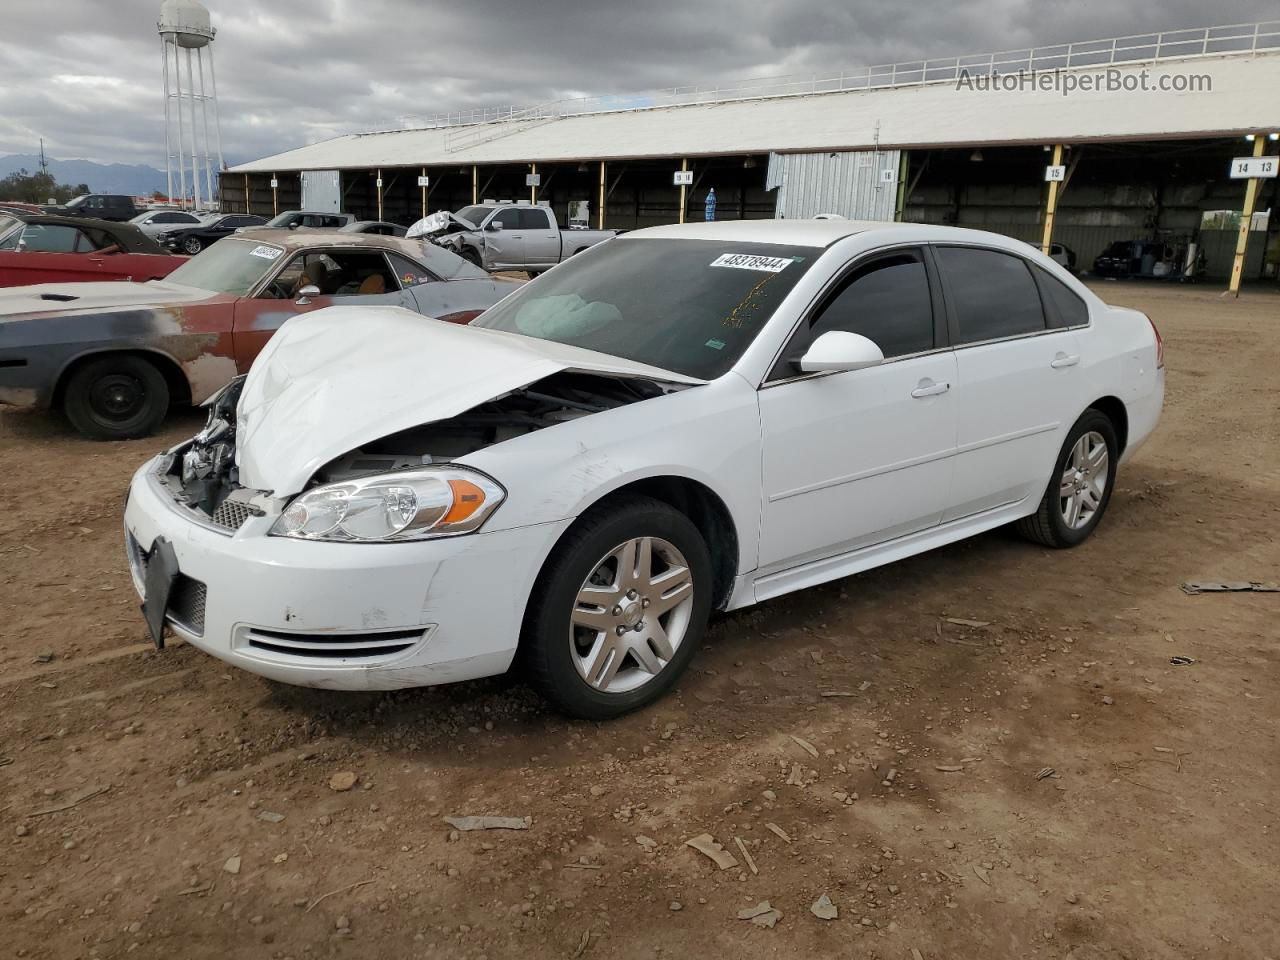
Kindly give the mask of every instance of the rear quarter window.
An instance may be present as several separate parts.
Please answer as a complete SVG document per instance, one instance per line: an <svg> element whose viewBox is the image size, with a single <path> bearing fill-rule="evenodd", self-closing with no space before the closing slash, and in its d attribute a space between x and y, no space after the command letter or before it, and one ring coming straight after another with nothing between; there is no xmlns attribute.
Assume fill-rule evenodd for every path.
<svg viewBox="0 0 1280 960"><path fill-rule="evenodd" d="M1038 267L1032 267L1044 302L1047 323L1050 328L1058 329L1086 325L1089 321L1088 304L1065 284L1053 276L1049 272Z"/></svg>

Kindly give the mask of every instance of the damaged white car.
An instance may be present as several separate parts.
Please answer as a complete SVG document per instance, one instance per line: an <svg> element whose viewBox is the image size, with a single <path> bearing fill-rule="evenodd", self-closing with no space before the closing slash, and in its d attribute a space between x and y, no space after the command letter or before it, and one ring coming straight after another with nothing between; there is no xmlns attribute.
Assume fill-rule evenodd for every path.
<svg viewBox="0 0 1280 960"><path fill-rule="evenodd" d="M287 322L243 378L211 402L208 425L198 436L144 465L132 480L125 519L129 561L156 642L168 630L227 662L284 682L337 689L388 689L501 674L519 660L532 682L564 710L590 719L614 716L649 702L671 686L699 648L709 616L850 574L1011 522L1046 546L1070 547L1090 536L1107 508L1119 464L1149 436L1161 411L1164 379L1160 338L1144 314L1108 306L1056 264L1020 242L992 234L930 226L829 220L714 223L641 230L599 245L509 296L467 328L432 322L395 307L333 307Z"/></svg>

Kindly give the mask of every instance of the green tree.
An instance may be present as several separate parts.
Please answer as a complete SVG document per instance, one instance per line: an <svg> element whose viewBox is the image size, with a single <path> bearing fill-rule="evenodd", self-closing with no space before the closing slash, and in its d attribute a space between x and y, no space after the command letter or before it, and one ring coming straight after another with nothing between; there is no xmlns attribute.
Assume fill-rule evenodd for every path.
<svg viewBox="0 0 1280 960"><path fill-rule="evenodd" d="M51 198L58 203L63 203L76 196L91 192L87 184L74 185L58 183L54 176L43 172L31 173L23 168L12 173L0 180L0 201L8 200L39 204L45 203Z"/></svg>

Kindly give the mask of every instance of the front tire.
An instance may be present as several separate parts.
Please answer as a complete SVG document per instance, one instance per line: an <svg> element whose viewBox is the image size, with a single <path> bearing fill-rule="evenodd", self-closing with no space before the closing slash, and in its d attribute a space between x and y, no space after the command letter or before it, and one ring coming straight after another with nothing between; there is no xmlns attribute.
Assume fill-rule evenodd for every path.
<svg viewBox="0 0 1280 960"><path fill-rule="evenodd" d="M192 256L199 254L203 249L203 242L197 237L192 236L187 238L182 241L182 247L185 253Z"/></svg>
<svg viewBox="0 0 1280 960"><path fill-rule="evenodd" d="M1101 411L1091 408L1079 418L1068 433L1043 498L1035 514L1018 521L1018 531L1035 542L1054 548L1074 547L1089 537L1102 519L1114 488L1119 449L1118 439L1112 421Z"/></svg>
<svg viewBox="0 0 1280 960"><path fill-rule="evenodd" d="M526 613L521 648L530 681L548 699L568 715L591 720L608 720L649 704L667 692L687 666L703 639L711 606L712 566L708 547L693 522L664 502L638 496L612 501L587 513L572 526L552 553L536 581Z"/></svg>
<svg viewBox="0 0 1280 960"><path fill-rule="evenodd" d="M64 398L64 410L72 425L81 433L95 440L118 440L133 439L150 435L159 426L169 408L169 391L164 376L152 363L136 355L122 354L92 359L74 371L67 382Z"/></svg>

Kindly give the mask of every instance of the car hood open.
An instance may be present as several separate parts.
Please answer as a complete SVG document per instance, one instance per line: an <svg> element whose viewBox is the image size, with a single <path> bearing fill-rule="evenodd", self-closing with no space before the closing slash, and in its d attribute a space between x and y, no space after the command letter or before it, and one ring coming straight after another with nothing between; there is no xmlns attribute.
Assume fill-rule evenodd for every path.
<svg viewBox="0 0 1280 960"><path fill-rule="evenodd" d="M242 485L286 496L300 491L320 466L373 440L453 416L563 370L602 373L676 384L704 383L666 370L583 349L503 332L444 323L399 307L342 306L322 309L287 321L259 355L246 380L237 409L237 457Z"/></svg>
<svg viewBox="0 0 1280 960"><path fill-rule="evenodd" d="M214 296L212 292L163 281L141 283L122 281L101 281L77 283L52 283L0 289L0 321L26 314L116 309L197 302Z"/></svg>

